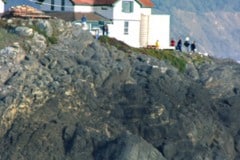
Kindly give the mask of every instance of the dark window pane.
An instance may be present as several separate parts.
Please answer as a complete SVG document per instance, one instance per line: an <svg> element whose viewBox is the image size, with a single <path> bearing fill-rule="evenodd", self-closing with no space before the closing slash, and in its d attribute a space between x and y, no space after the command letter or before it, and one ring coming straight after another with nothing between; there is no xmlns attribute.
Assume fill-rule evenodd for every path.
<svg viewBox="0 0 240 160"><path fill-rule="evenodd" d="M122 12L129 13L133 12L133 1L122 1Z"/></svg>

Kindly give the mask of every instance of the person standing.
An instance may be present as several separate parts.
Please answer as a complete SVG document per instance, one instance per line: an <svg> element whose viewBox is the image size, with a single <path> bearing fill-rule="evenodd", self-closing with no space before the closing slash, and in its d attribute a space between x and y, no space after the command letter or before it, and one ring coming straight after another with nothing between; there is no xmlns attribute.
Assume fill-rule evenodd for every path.
<svg viewBox="0 0 240 160"><path fill-rule="evenodd" d="M88 28L87 23L87 19L85 15L83 15L81 19L82 28L83 30L87 30Z"/></svg>
<svg viewBox="0 0 240 160"><path fill-rule="evenodd" d="M189 52L189 45L190 47L189 37L186 37L184 44L185 48L186 46L186 51Z"/></svg>
<svg viewBox="0 0 240 160"><path fill-rule="evenodd" d="M95 32L95 39L98 40L99 38L99 29L96 29Z"/></svg>
<svg viewBox="0 0 240 160"><path fill-rule="evenodd" d="M160 43L158 39L155 44L156 48L156 49L160 49Z"/></svg>
<svg viewBox="0 0 240 160"><path fill-rule="evenodd" d="M176 46L176 50L180 51L181 53L182 51L182 41L180 37L179 39Z"/></svg>
<svg viewBox="0 0 240 160"><path fill-rule="evenodd" d="M190 46L191 52L194 53L195 53L196 49L196 46L195 41L193 41Z"/></svg>
<svg viewBox="0 0 240 160"><path fill-rule="evenodd" d="M87 19L85 15L84 14L81 18L81 22L84 23L88 22L87 21Z"/></svg>
<svg viewBox="0 0 240 160"><path fill-rule="evenodd" d="M172 38L170 42L170 46L173 47L175 47L175 40Z"/></svg>
<svg viewBox="0 0 240 160"><path fill-rule="evenodd" d="M103 35L106 35L107 37L108 33L108 25L106 23L103 27Z"/></svg>

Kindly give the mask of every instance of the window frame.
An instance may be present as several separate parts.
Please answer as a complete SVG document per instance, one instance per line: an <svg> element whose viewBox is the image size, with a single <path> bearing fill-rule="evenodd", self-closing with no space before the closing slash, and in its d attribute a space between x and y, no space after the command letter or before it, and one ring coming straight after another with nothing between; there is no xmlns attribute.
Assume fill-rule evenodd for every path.
<svg viewBox="0 0 240 160"><path fill-rule="evenodd" d="M65 11L65 0L61 0L61 11Z"/></svg>
<svg viewBox="0 0 240 160"><path fill-rule="evenodd" d="M124 30L124 35L129 35L129 21L124 21L124 29L123 32Z"/></svg>
<svg viewBox="0 0 240 160"><path fill-rule="evenodd" d="M134 9L134 1L130 0L123 0L122 3L122 12L125 13L133 13Z"/></svg>
<svg viewBox="0 0 240 160"><path fill-rule="evenodd" d="M51 11L54 11L55 7L55 1L53 0L51 0Z"/></svg>
<svg viewBox="0 0 240 160"><path fill-rule="evenodd" d="M100 10L108 10L108 8L104 6L100 8L102 9Z"/></svg>

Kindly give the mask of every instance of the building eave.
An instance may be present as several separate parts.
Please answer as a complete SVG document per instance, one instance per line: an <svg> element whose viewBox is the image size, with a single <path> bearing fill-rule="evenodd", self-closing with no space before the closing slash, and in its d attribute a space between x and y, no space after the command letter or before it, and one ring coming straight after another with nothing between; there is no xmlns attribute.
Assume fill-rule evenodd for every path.
<svg viewBox="0 0 240 160"><path fill-rule="evenodd" d="M83 5L98 6L106 5L108 6L112 6L117 2L120 0L69 0L75 5ZM141 6L142 7L146 8L150 8L154 7L154 5L152 1L150 0L136 0Z"/></svg>
<svg viewBox="0 0 240 160"><path fill-rule="evenodd" d="M53 17L56 17L62 19L66 21L76 21L81 20L81 19L83 15L86 16L87 20L90 21L111 21L111 20L106 18L95 12L69 12L53 11L44 12L47 13L45 14Z"/></svg>

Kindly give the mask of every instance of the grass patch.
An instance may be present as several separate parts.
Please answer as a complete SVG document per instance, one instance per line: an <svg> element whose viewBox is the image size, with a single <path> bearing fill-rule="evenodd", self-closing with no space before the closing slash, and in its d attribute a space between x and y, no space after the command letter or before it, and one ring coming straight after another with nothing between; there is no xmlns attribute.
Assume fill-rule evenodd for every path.
<svg viewBox="0 0 240 160"><path fill-rule="evenodd" d="M129 46L123 42L119 41L114 38L110 38L106 36L101 36L99 39L101 43L109 45L114 46L118 49L121 50L126 53L131 53L136 52L148 55L159 59L160 60L165 60L169 62L170 62L170 64L177 68L180 72L183 72L185 70L187 62L183 57L176 56L176 53L172 50L159 50L143 48L134 48Z"/></svg>
<svg viewBox="0 0 240 160"><path fill-rule="evenodd" d="M208 56L204 56L199 54L193 54L192 56L192 60L194 64L199 65L203 64L207 62L211 62L211 61Z"/></svg>
<svg viewBox="0 0 240 160"><path fill-rule="evenodd" d="M56 36L52 35L53 36L48 36L46 32L46 31L41 30L41 29L34 25L28 27L32 28L34 31L35 31L42 35L46 38L48 43L55 44L57 44L58 40L57 40Z"/></svg>
<svg viewBox="0 0 240 160"><path fill-rule="evenodd" d="M10 33L5 29L1 27L0 28L0 49L2 49L6 47L6 46L10 46L15 42L21 42L21 38L15 34Z"/></svg>
<svg viewBox="0 0 240 160"><path fill-rule="evenodd" d="M187 62L183 57L179 57L175 55L177 54L172 50L162 50L148 49L143 48L139 49L141 53L143 53L159 59L160 60L165 60L169 62L170 62L170 64L177 68L180 72L183 72L185 70Z"/></svg>
<svg viewBox="0 0 240 160"><path fill-rule="evenodd" d="M112 46L115 46L117 49L122 51L126 53L130 53L134 50L136 50L136 48L131 47L126 44L125 43L114 38L110 38L106 36L101 36L99 37L100 43L101 41L104 45L105 44Z"/></svg>

